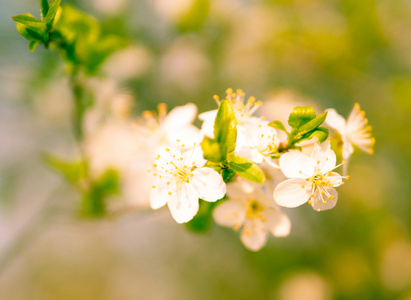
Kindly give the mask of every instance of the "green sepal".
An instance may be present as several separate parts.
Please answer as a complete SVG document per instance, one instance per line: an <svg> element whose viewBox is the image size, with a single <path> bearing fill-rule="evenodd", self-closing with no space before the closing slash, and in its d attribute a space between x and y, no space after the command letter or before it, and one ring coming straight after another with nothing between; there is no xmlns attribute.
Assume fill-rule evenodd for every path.
<svg viewBox="0 0 411 300"><path fill-rule="evenodd" d="M201 144L201 145L203 152L204 158L209 161L213 162L218 163L222 162L225 158L222 154L220 148L220 144L216 141L215 140L208 137L205 137Z"/></svg>
<svg viewBox="0 0 411 300"><path fill-rule="evenodd" d="M226 157L231 152L233 152L236 146L237 131L236 127L237 123L234 111L231 104L228 100L224 100L220 102L220 103L214 125L214 132L215 140L220 144L221 156Z"/></svg>
<svg viewBox="0 0 411 300"><path fill-rule="evenodd" d="M290 115L288 120L288 124L293 128L296 129L310 121L316 117L316 115L313 108L310 106L303 107L297 106L298 107L294 107L294 108Z"/></svg>
<svg viewBox="0 0 411 300"><path fill-rule="evenodd" d="M213 223L212 222L212 213L216 204L216 202L208 202L201 199L199 199L199 209L197 213L194 217L193 219L186 223L185 222L185 227L189 230L196 233L205 233L209 231Z"/></svg>
<svg viewBox="0 0 411 300"><path fill-rule="evenodd" d="M44 20L48 12L49 8L48 0L41 0L40 3L41 12L42 20Z"/></svg>
<svg viewBox="0 0 411 300"><path fill-rule="evenodd" d="M247 158L238 156L234 156L228 163L228 166L240 176L248 180L258 183L263 183L265 179L262 170L258 167L259 166Z"/></svg>

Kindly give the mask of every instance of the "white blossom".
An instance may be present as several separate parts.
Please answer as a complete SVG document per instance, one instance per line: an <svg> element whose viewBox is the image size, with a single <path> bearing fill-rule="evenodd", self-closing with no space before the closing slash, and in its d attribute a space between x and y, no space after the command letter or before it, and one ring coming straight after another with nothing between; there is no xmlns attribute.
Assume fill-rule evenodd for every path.
<svg viewBox="0 0 411 300"><path fill-rule="evenodd" d="M336 156L333 150L331 150L329 140L321 144L316 143L310 157L298 151L291 151L281 156L280 161L280 167L286 177L291 178L284 181L277 186L274 192L274 199L280 205L286 207L297 207L307 202L312 205L314 210L319 211L330 209L336 205L338 197L338 193L334 188L343 184L342 178L350 178L341 176L333 170L341 165L336 166Z"/></svg>
<svg viewBox="0 0 411 300"><path fill-rule="evenodd" d="M143 112L142 117L135 122L135 127L139 141L145 151L146 157L149 157L149 160L153 159L155 154L165 147L170 146L177 146L176 139L180 140L183 148L187 145L192 145L197 142L199 142L200 132L198 128L191 124L195 118L197 112L197 108L194 104L190 103L183 106L178 106L173 109L167 114L166 104L163 103L158 106L158 114L150 111Z"/></svg>
<svg viewBox="0 0 411 300"><path fill-rule="evenodd" d="M189 221L194 217L198 210L199 206L199 198L209 202L214 202L224 197L226 190L226 185L218 172L211 168L207 167L203 167L206 161L202 158L202 151L198 146L192 149L184 152L182 150L167 148L158 155L154 166L154 170L148 170L153 173L154 179L150 196L150 204L153 209L157 209L163 206L167 203L173 217L178 223L184 223Z"/></svg>
<svg viewBox="0 0 411 300"><path fill-rule="evenodd" d="M368 126L368 120L365 116L365 112L361 110L360 106L357 102L349 116L347 121L333 109L327 109L328 114L325 122L341 135L343 146L342 154L345 161L348 161L354 150L353 145L357 146L364 151L370 154L373 154L373 147L375 140L371 133L371 126Z"/></svg>
<svg viewBox="0 0 411 300"><path fill-rule="evenodd" d="M280 142L279 136L276 129L268 125L270 123L266 120L262 119L257 119L247 123L249 124L245 127L244 136L245 141L239 145L242 145L236 149L237 154L246 157L250 159L256 163L260 163L265 162L272 166L279 168L279 167L274 160L278 154L278 149Z"/></svg>
<svg viewBox="0 0 411 300"><path fill-rule="evenodd" d="M230 199L223 202L214 209L213 216L214 220L220 225L224 226L231 227L235 230L241 229L241 234L240 238L243 244L249 249L253 251L259 251L265 244L269 233L277 237L287 236L289 234L291 225L289 218L285 215L275 203L272 198L267 195L263 190L261 185L255 185L245 180L240 179L236 182L227 184L227 195Z"/></svg>

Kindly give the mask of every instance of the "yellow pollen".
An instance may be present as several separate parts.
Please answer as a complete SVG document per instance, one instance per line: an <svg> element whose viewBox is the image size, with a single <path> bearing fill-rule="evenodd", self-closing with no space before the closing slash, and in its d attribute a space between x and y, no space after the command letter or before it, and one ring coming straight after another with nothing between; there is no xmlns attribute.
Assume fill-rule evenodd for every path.
<svg viewBox="0 0 411 300"><path fill-rule="evenodd" d="M167 185L170 185L170 182L167 182Z"/></svg>
<svg viewBox="0 0 411 300"><path fill-rule="evenodd" d="M170 191L167 193L170 195L172 195L172 192Z"/></svg>
<svg viewBox="0 0 411 300"><path fill-rule="evenodd" d="M349 180L350 178L350 176L348 174L346 177L346 180Z"/></svg>
<svg viewBox="0 0 411 300"><path fill-rule="evenodd" d="M150 168L149 170L148 168L147 172L151 172Z"/></svg>
<svg viewBox="0 0 411 300"><path fill-rule="evenodd" d="M171 150L168 148L164 149L168 152Z"/></svg>
<svg viewBox="0 0 411 300"><path fill-rule="evenodd" d="M301 185L302 188L305 188L305 185Z"/></svg>
<svg viewBox="0 0 411 300"><path fill-rule="evenodd" d="M324 199L323 204L327 204L327 200L326 202Z"/></svg>
<svg viewBox="0 0 411 300"><path fill-rule="evenodd" d="M153 176L157 176L157 173L154 173Z"/></svg>
<svg viewBox="0 0 411 300"><path fill-rule="evenodd" d="M310 201L309 199L308 204L312 205L313 201L311 199Z"/></svg>
<svg viewBox="0 0 411 300"><path fill-rule="evenodd" d="M176 142L179 143L180 141L180 139L177 139Z"/></svg>
<svg viewBox="0 0 411 300"><path fill-rule="evenodd" d="M329 198L328 199L332 200L332 199L336 198L335 197L331 195L327 197Z"/></svg>
<svg viewBox="0 0 411 300"><path fill-rule="evenodd" d="M157 167L157 164L153 164L153 167Z"/></svg>
<svg viewBox="0 0 411 300"><path fill-rule="evenodd" d="M228 88L226 91L227 94L229 94L233 93L233 89L232 88Z"/></svg>
<svg viewBox="0 0 411 300"><path fill-rule="evenodd" d="M302 170L301 171L300 169L299 174L302 174Z"/></svg>

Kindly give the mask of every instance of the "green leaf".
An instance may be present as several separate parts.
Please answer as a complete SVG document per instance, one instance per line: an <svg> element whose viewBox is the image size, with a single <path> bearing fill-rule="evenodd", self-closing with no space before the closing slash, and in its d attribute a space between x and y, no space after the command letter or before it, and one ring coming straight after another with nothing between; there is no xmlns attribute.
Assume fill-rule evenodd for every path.
<svg viewBox="0 0 411 300"><path fill-rule="evenodd" d="M217 163L221 162L226 158L222 156L220 148L220 144L213 139L209 138L210 137L205 137L201 144L201 145L203 152L204 158L209 161Z"/></svg>
<svg viewBox="0 0 411 300"><path fill-rule="evenodd" d="M28 40L32 40L34 38L27 32L27 28L24 24L20 23L16 23L16 27L19 34L20 34Z"/></svg>
<svg viewBox="0 0 411 300"><path fill-rule="evenodd" d="M29 43L29 49L32 53L34 51L36 47L41 43L38 41L31 40Z"/></svg>
<svg viewBox="0 0 411 300"><path fill-rule="evenodd" d="M281 121L273 121L268 124L268 125L274 128L278 129L282 131L287 132L285 127Z"/></svg>
<svg viewBox="0 0 411 300"><path fill-rule="evenodd" d="M307 140L309 140L315 137L317 137L320 143L324 142L328 137L329 133L328 129L324 127L318 127L318 128L311 132L310 132L297 141L297 143Z"/></svg>
<svg viewBox="0 0 411 300"><path fill-rule="evenodd" d="M44 33L33 30L30 28L26 28L27 33L34 39L44 43L46 39Z"/></svg>
<svg viewBox="0 0 411 300"><path fill-rule="evenodd" d="M192 220L186 223L185 224L186 228L191 231L193 232L200 233L205 233L210 230L212 223L212 213L216 204L216 202L209 202L199 199L199 209L197 213Z"/></svg>
<svg viewBox="0 0 411 300"><path fill-rule="evenodd" d="M42 0L40 1L41 11L41 15L43 20L44 20L48 12L49 8L48 0Z"/></svg>
<svg viewBox="0 0 411 300"><path fill-rule="evenodd" d="M309 121L303 125L299 127L299 134L303 135L315 129L319 126L325 121L327 115L327 111L326 113L320 114L313 119Z"/></svg>
<svg viewBox="0 0 411 300"><path fill-rule="evenodd" d="M223 179L225 183L229 182L231 179L232 178L236 175L236 172L229 168L223 168L221 174Z"/></svg>
<svg viewBox="0 0 411 300"><path fill-rule="evenodd" d="M26 13L26 14L14 16L11 18L15 21L26 25L40 24L43 24L43 22L35 17L28 13Z"/></svg>
<svg viewBox="0 0 411 300"><path fill-rule="evenodd" d="M89 189L83 196L81 204L81 212L83 216L88 217L100 217L105 215L106 211L106 206L107 198L112 195L119 194L119 177L117 171L109 168L99 179L92 183Z"/></svg>
<svg viewBox="0 0 411 300"><path fill-rule="evenodd" d="M228 164L231 169L235 171L238 175L244 178L257 183L263 183L265 179L262 171L258 166L258 165L248 159L243 157L236 156L232 158L232 159Z"/></svg>
<svg viewBox="0 0 411 300"><path fill-rule="evenodd" d="M85 162L81 161L67 161L52 155L47 154L42 157L46 164L51 167L57 171L66 179L68 183L73 184L77 184L78 182L86 177L85 171L86 167Z"/></svg>
<svg viewBox="0 0 411 300"><path fill-rule="evenodd" d="M49 30L53 29L52 28L53 23L59 7L60 5L61 0L55 0L49 7L49 9L46 16L44 18L44 22Z"/></svg>
<svg viewBox="0 0 411 300"><path fill-rule="evenodd" d="M288 121L288 123L292 128L297 129L304 124L308 122L316 117L316 115L313 108L309 106L303 107L298 106L293 109L293 110L290 115Z"/></svg>
<svg viewBox="0 0 411 300"><path fill-rule="evenodd" d="M231 104L228 100L224 100L220 102L220 104L214 125L214 130L215 140L220 144L221 154L224 157L226 157L228 153L233 152L236 146L237 131L236 127L237 123L235 116L234 111Z"/></svg>

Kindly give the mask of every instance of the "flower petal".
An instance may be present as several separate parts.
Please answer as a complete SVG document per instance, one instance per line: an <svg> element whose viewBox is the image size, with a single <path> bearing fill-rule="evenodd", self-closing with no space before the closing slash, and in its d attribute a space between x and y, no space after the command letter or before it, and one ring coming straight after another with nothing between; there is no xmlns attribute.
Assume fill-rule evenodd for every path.
<svg viewBox="0 0 411 300"><path fill-rule="evenodd" d="M327 116L325 122L328 125L337 131L343 136L345 135L346 122L344 118L340 115L337 113L335 109L327 109Z"/></svg>
<svg viewBox="0 0 411 300"><path fill-rule="evenodd" d="M166 186L162 185L162 183L158 181L154 181L154 183L151 189L150 194L150 205L152 209L158 209L165 205L169 199L170 197L169 193L175 194L176 190L176 186L174 185L168 185Z"/></svg>
<svg viewBox="0 0 411 300"><path fill-rule="evenodd" d="M297 151L289 152L281 156L279 161L280 167L286 177L290 178L301 178L305 179L311 177L314 173L314 161L309 157Z"/></svg>
<svg viewBox="0 0 411 300"><path fill-rule="evenodd" d="M226 185L223 180L220 174L214 170L207 167L198 168L192 172L192 176L190 179L189 185L192 191L200 198L206 201L213 202L223 198L226 192Z"/></svg>
<svg viewBox="0 0 411 300"><path fill-rule="evenodd" d="M267 239L267 230L265 227L263 222L259 219L255 219L253 220L247 219L244 224L241 234L240 238L242 242L249 250L253 251L257 251L261 249L266 243Z"/></svg>
<svg viewBox="0 0 411 300"><path fill-rule="evenodd" d="M266 226L271 233L275 236L277 237L281 237L288 236L290 232L291 227L291 223L287 215L278 210L273 208L270 208L265 211L266 222Z"/></svg>
<svg viewBox="0 0 411 300"><path fill-rule="evenodd" d="M314 147L313 151L311 155L312 160L316 163L316 168L320 170L323 174L324 173L328 172L334 169L336 165L336 157L335 153L331 148L329 139L323 143L322 144L316 143Z"/></svg>
<svg viewBox="0 0 411 300"><path fill-rule="evenodd" d="M189 103L183 106L178 106L171 110L165 118L161 125L167 132L171 132L180 129L193 122L197 113L197 109L196 105L192 103Z"/></svg>
<svg viewBox="0 0 411 300"><path fill-rule="evenodd" d="M197 212L199 207L199 203L197 195L193 194L190 189L187 183L183 182L177 187L176 192L171 195L168 195L168 206L173 217L177 223L184 223L189 221L195 216Z"/></svg>
<svg viewBox="0 0 411 300"><path fill-rule="evenodd" d="M236 231L242 225L245 219L246 215L246 211L244 206L242 202L228 200L223 202L217 206L213 212L213 217L216 223L222 226L233 227Z"/></svg>
<svg viewBox="0 0 411 300"><path fill-rule="evenodd" d="M307 202L309 199L311 193L311 189L312 185L307 181L303 179L289 179L280 183L276 188L274 192L274 198L277 203L282 206L291 208L299 206Z"/></svg>
<svg viewBox="0 0 411 300"><path fill-rule="evenodd" d="M332 196L335 198L333 199L327 199L327 195L322 195L319 190L317 190L313 199L312 208L317 211L322 211L331 209L335 207L337 203L338 197L338 193L336 189L329 187L325 187L326 191ZM323 200L324 198L325 202L324 204Z"/></svg>
<svg viewBox="0 0 411 300"><path fill-rule="evenodd" d="M341 176L337 173L335 172L331 172L329 176L328 173L325 177L326 180L330 182L330 183L333 187L337 187L341 185L343 181Z"/></svg>

